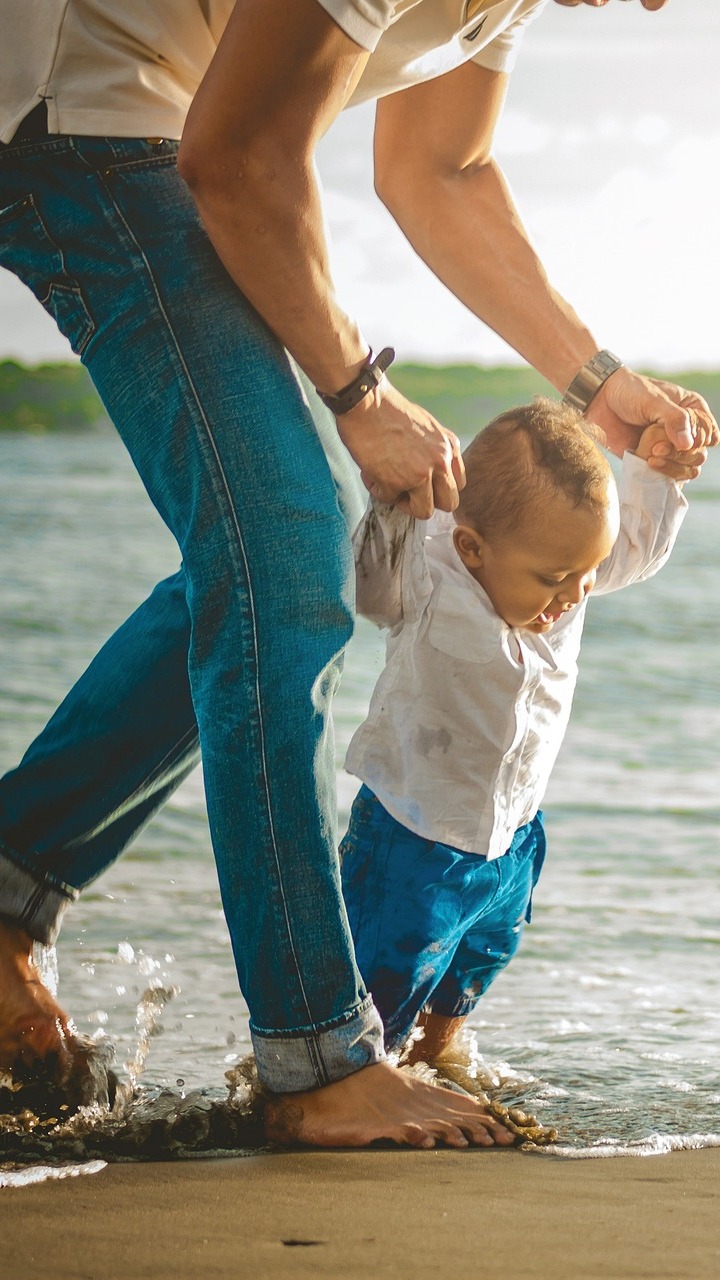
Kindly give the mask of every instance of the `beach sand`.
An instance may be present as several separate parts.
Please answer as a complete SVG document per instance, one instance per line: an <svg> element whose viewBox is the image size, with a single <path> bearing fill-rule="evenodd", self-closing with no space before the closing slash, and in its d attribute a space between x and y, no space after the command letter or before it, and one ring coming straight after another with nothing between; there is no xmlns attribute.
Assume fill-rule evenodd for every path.
<svg viewBox="0 0 720 1280"><path fill-rule="evenodd" d="M215 1160L109 1166L95 1175L0 1191L0 1276L5 1280L143 1280L306 1278L416 1280L440 1276L445 1280L596 1280L702 1280L720 1277L720 1150L708 1149L656 1157L573 1160L514 1151L300 1151Z"/></svg>

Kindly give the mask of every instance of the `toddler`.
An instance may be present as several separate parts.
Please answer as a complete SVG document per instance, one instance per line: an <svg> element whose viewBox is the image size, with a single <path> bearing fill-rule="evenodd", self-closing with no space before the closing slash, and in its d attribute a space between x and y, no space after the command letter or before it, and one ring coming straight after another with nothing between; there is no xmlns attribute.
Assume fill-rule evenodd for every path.
<svg viewBox="0 0 720 1280"><path fill-rule="evenodd" d="M401 1049L419 1018L423 1037L415 1037L408 1057L431 1060L452 1040L463 1020L518 948L545 854L545 833L538 809L566 729L576 680L578 655L589 594L613 591L656 574L670 553L687 506L680 487L645 462L663 431L647 428L634 454L624 455L619 491L609 465L582 418L561 403L540 399L495 418L464 452L467 482L455 514L437 513L430 523L417 521L398 508L371 503L354 537L358 611L389 630L386 664L375 686L367 718L351 740L345 767L362 781L341 848L343 888L360 970L384 1021L387 1049Z"/></svg>

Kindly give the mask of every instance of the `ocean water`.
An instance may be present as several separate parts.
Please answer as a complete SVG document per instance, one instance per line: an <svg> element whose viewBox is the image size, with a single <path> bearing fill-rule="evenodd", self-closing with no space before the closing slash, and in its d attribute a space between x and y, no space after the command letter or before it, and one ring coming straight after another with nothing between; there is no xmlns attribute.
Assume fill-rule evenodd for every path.
<svg viewBox="0 0 720 1280"><path fill-rule="evenodd" d="M690 511L672 562L652 582L594 602L589 611L581 676L572 723L545 802L550 852L522 949L469 1019L479 1078L500 1099L523 1106L559 1132L552 1150L570 1156L654 1152L720 1143L719 854L720 600L717 547L720 518L720 467L713 457L700 481L689 487ZM150 1096L180 1097L189 1090L221 1098L225 1076L250 1052L246 1009L237 985L218 893L198 771L131 848L67 916L59 947L59 996L83 1033L113 1039L119 1076ZM174 545L147 501L122 447L110 431L83 435L0 435L0 769L10 768L101 642L178 561ZM364 710L382 659L382 640L371 626L361 623L349 654L336 714L341 825L356 787L340 768L344 749Z"/></svg>

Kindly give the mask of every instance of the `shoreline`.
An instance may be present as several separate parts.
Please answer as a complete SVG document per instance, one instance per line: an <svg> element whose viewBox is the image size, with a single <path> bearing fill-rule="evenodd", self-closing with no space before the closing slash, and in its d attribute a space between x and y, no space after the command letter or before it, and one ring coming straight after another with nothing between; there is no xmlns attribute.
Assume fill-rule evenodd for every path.
<svg viewBox="0 0 720 1280"><path fill-rule="evenodd" d="M706 1280L720 1275L720 1148L707 1148L655 1156L576 1160L519 1151L302 1150L166 1163L112 1164L96 1174L0 1191L1 1272L11 1280L150 1280L319 1278L396 1280L406 1274L414 1280L439 1275L487 1280Z"/></svg>

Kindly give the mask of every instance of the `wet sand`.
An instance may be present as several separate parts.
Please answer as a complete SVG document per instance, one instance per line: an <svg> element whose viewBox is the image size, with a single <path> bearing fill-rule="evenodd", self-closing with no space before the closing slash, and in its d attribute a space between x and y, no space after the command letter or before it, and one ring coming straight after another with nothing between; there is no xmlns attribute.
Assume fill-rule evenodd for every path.
<svg viewBox="0 0 720 1280"><path fill-rule="evenodd" d="M573 1160L521 1152L302 1151L180 1163L112 1165L95 1175L0 1192L0 1275L5 1280L195 1280L284 1280L291 1277L337 1280L455 1278L478 1280L685 1280L715 1280L720 1273L720 1149L653 1157Z"/></svg>

